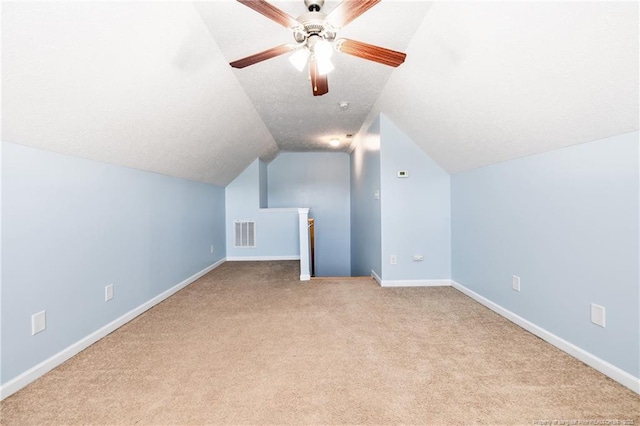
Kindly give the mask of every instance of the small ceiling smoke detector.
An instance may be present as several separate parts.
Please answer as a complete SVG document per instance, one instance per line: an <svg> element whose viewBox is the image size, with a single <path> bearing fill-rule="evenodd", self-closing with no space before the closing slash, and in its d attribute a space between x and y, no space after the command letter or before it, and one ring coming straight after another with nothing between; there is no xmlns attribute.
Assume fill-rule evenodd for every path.
<svg viewBox="0 0 640 426"><path fill-rule="evenodd" d="M333 147L338 147L340 144L340 140L336 138L332 138L331 140L330 138L329 144Z"/></svg>
<svg viewBox="0 0 640 426"><path fill-rule="evenodd" d="M339 109L343 111L348 109L349 105L349 103L345 101L341 101L343 102L339 102Z"/></svg>

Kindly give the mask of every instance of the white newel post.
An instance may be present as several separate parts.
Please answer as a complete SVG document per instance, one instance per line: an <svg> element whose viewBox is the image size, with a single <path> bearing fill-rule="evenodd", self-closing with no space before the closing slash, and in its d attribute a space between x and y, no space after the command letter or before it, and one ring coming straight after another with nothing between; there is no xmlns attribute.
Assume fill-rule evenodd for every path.
<svg viewBox="0 0 640 426"><path fill-rule="evenodd" d="M310 251L308 223L309 208L298 208L299 220L299 227L300 249L300 281L306 281L310 280Z"/></svg>

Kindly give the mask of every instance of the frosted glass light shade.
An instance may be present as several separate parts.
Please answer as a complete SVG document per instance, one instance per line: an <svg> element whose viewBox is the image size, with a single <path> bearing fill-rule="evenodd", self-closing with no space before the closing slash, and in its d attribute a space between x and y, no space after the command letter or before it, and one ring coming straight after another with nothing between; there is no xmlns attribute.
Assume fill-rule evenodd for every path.
<svg viewBox="0 0 640 426"><path fill-rule="evenodd" d="M334 66L329 58L320 57L316 57L318 69L318 73L321 75L325 75L332 71L334 68Z"/></svg>
<svg viewBox="0 0 640 426"><path fill-rule="evenodd" d="M289 58L289 60L294 67L299 71L303 71L306 65L308 60L309 52L306 48L302 48L293 53Z"/></svg>
<svg viewBox="0 0 640 426"><path fill-rule="evenodd" d="M333 48L331 43L323 39L319 39L315 44L313 48L315 54L318 59L323 58L327 59L331 58L333 52Z"/></svg>

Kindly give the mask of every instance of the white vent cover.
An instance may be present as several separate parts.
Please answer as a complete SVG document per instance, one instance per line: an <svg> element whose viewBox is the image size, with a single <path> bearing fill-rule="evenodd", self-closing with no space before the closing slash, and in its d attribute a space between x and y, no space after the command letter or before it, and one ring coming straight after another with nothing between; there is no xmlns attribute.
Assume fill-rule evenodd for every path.
<svg viewBox="0 0 640 426"><path fill-rule="evenodd" d="M251 221L234 221L234 237L235 243L234 247L238 248L247 247L251 248L255 247L255 222Z"/></svg>

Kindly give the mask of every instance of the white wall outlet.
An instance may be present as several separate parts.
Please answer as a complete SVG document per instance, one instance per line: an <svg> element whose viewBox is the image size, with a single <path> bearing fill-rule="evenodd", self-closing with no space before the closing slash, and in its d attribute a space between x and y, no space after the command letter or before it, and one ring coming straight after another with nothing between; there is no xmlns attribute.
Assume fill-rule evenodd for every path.
<svg viewBox="0 0 640 426"><path fill-rule="evenodd" d="M43 331L46 329L46 311L43 310L43 311L33 314L31 320L32 318L32 335L34 335Z"/></svg>
<svg viewBox="0 0 640 426"><path fill-rule="evenodd" d="M515 275L513 275L512 278L512 286L513 290L518 291L520 291L521 290L520 285L520 277Z"/></svg>
<svg viewBox="0 0 640 426"><path fill-rule="evenodd" d="M390 264L394 265L397 264L397 259L396 255L391 255L390 258Z"/></svg>
<svg viewBox="0 0 640 426"><path fill-rule="evenodd" d="M110 285L105 286L105 301L109 301L109 300L113 299L114 295L114 288L113 284L108 284Z"/></svg>
<svg viewBox="0 0 640 426"><path fill-rule="evenodd" d="M400 170L398 171L397 172L397 177L401 178L405 178L409 176L409 175L408 171Z"/></svg>
<svg viewBox="0 0 640 426"><path fill-rule="evenodd" d="M591 322L595 324L604 328L605 326L605 307L597 304L591 303Z"/></svg>
<svg viewBox="0 0 640 426"><path fill-rule="evenodd" d="M378 190L377 189L374 193L374 198L375 200L379 200L380 198L380 191Z"/></svg>
<svg viewBox="0 0 640 426"><path fill-rule="evenodd" d="M214 248L213 243L210 247L210 253L213 254L214 252Z"/></svg>
<svg viewBox="0 0 640 426"><path fill-rule="evenodd" d="M413 258L414 261L422 261L424 260L424 256L422 255L414 255Z"/></svg>

